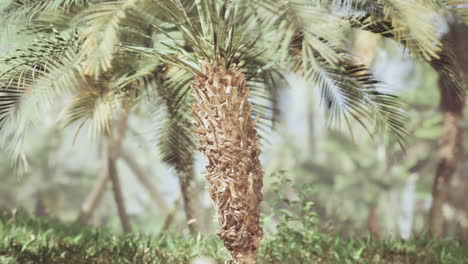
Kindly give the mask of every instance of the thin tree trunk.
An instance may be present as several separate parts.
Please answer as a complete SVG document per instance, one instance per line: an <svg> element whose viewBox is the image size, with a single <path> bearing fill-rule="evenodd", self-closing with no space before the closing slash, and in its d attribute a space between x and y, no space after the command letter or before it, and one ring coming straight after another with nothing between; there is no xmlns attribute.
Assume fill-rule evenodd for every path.
<svg viewBox="0 0 468 264"><path fill-rule="evenodd" d="M162 229L162 233L164 232L168 232L171 225L173 224L175 216L178 210L180 201L181 200L181 196L178 196L174 202L174 205L170 212L168 214L164 222Z"/></svg>
<svg viewBox="0 0 468 264"><path fill-rule="evenodd" d="M36 217L45 218L49 216L48 210L46 205L44 201L42 191L38 191L35 196L36 196L35 213L35 215Z"/></svg>
<svg viewBox="0 0 468 264"><path fill-rule="evenodd" d="M249 90L246 86L245 76L237 69L233 68L226 70L212 68L207 65L203 65L203 76L198 76L193 84L194 90L193 95L197 103L192 107L197 126L196 135L200 142L200 150L207 157L206 176L209 183L209 193L215 204L218 214L218 220L221 228L217 233L224 242L225 247L230 251L231 259L226 263L237 264L255 264L256 252L264 232L259 222L259 206L263 198L261 191L263 183L263 173L259 157L260 152L258 138L255 126L256 120L251 119L252 105L247 101Z"/></svg>
<svg viewBox="0 0 468 264"><path fill-rule="evenodd" d="M109 155L108 160L108 166L109 176L112 182L112 185L114 197L117 207L120 221L121 221L122 228L124 233L127 234L131 232L131 228L126 210L125 202L122 191L116 168L116 160L113 155Z"/></svg>
<svg viewBox="0 0 468 264"><path fill-rule="evenodd" d="M367 32L358 32L355 39L353 46L353 52L356 56L352 58L356 64L362 64L369 67L376 55L377 46L380 36L376 34L374 34ZM380 221L377 212L377 205L375 202L371 202L368 209L367 227L368 231L372 238L380 239L381 237Z"/></svg>
<svg viewBox="0 0 468 264"><path fill-rule="evenodd" d="M468 243L468 214L466 210L459 213L461 214L461 218L460 225L461 232L460 236L462 241L464 241L467 245Z"/></svg>
<svg viewBox="0 0 468 264"><path fill-rule="evenodd" d="M440 100L440 108L443 115L443 131L439 140L438 161L434 183L433 185L432 204L430 212L430 232L431 236L436 237L442 236L444 219L442 211L442 207L447 201L450 181L458 163L462 142L462 130L460 125L463 115L463 111L465 103L465 95L459 95L451 85L453 81L454 77L446 74L440 74L439 80ZM447 45L443 45L442 55L442 59L451 60L456 64L460 64L466 67L466 60L468 60L468 53L465 48L468 44L465 26L451 25L449 31L446 35L443 40ZM442 73L442 68L435 64L432 66L440 73ZM462 37L462 30L462 29L466 37ZM450 44L453 48L453 54L450 48Z"/></svg>
<svg viewBox="0 0 468 264"><path fill-rule="evenodd" d="M116 160L120 153L122 145L123 138L125 137L126 125L127 127L128 114L127 109L124 107L122 111L118 126L117 138L113 139L112 135L108 135L108 164L108 169L109 177L112 183L113 192L115 201L117 206L118 212L122 227L124 233L131 233L131 228L126 210L125 202L120 183L116 166Z"/></svg>
<svg viewBox="0 0 468 264"><path fill-rule="evenodd" d="M189 230L192 235L196 235L200 232L199 225L196 212L197 211L195 205L196 197L193 190L193 186L190 186L194 183L194 178L193 165L188 165L183 168L183 171L179 171L180 191L183 201L184 210L186 217Z"/></svg>
<svg viewBox="0 0 468 264"><path fill-rule="evenodd" d="M377 212L377 207L376 203L371 203L369 206L368 210L367 227L370 234L372 238L380 239L381 237L380 221Z"/></svg>
<svg viewBox="0 0 468 264"><path fill-rule="evenodd" d="M143 186L148 192L155 203L162 213L163 215L167 213L169 209L162 199L162 195L156 187L146 175L142 168L138 164L134 158L127 152L123 150L120 151L120 156L126 163Z"/></svg>
<svg viewBox="0 0 468 264"><path fill-rule="evenodd" d="M444 121L443 127L443 132L440 139L438 155L439 155L439 160L437 166L436 174L433 186L432 200L432 204L430 212L430 234L434 237L438 237L442 236L444 219L442 212L443 205L447 202L450 181L457 165L459 152L462 142L462 132L460 126L460 121L462 118L462 108L459 112L444 111L443 115Z"/></svg>
<svg viewBox="0 0 468 264"><path fill-rule="evenodd" d="M80 213L78 217L77 222L82 223L87 223L94 213L98 207L104 195L106 187L109 181L109 176L108 171L107 160L103 166L102 166L100 175L97 183L91 192L87 197L81 208Z"/></svg>
<svg viewBox="0 0 468 264"><path fill-rule="evenodd" d="M100 159L98 166L98 180L95 186L87 196L85 200L80 209L79 215L76 220L77 223L85 224L89 222L91 218L94 214L103 198L105 192L105 188L109 179L107 161L103 149L103 143L100 143L98 146L97 152ZM104 139L104 137L101 138Z"/></svg>

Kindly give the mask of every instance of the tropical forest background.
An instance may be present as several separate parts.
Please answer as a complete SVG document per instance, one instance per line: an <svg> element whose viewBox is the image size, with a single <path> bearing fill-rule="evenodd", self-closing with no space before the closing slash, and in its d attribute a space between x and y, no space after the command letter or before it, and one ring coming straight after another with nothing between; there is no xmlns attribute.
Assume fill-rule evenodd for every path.
<svg viewBox="0 0 468 264"><path fill-rule="evenodd" d="M260 158L264 171L263 202L260 207L264 236L258 259L262 263L468 263L468 150L465 143L468 138L468 119L462 117L466 107L459 113L460 120L455 122L461 136L454 146L444 133L448 127L442 101L444 83L437 68L416 56L393 40L367 31L350 30L345 33L350 41L347 47L356 57L356 62L367 66L387 91L398 96L404 104L406 134L402 144L390 137L366 131L356 121L333 123L317 83L293 72L284 72L274 99L274 119L259 126L261 153ZM222 263L228 254L214 234L219 227L215 215L216 211L206 189L207 184L203 173L207 161L201 153L195 151L191 177L183 176L167 155L167 148L178 147L176 135L188 133L167 125L171 112L156 107L164 102L156 99L149 104L129 112L124 126L119 127L120 152L113 160L120 183L124 214L117 209L115 192L108 171L109 156L105 141L80 123L68 125L56 120L64 115L63 110L70 102L70 96L66 94L51 101L47 113L40 113L31 126L21 127L25 133L21 137L9 132L2 134L4 145L0 149L0 263ZM468 28L452 19L440 18L435 22L440 39L446 39L458 63L457 67L464 87L468 86ZM39 29L26 35L24 27L3 23L0 32L0 71L9 68L5 59L42 36ZM436 176L441 173L440 159L451 147L456 148L452 175L442 182L445 195L438 214L433 212ZM34 20L25 13L19 15L25 22ZM21 141L20 146L10 147L11 141ZM259 115L270 115L272 111L266 110ZM0 100L0 114L5 105Z"/></svg>

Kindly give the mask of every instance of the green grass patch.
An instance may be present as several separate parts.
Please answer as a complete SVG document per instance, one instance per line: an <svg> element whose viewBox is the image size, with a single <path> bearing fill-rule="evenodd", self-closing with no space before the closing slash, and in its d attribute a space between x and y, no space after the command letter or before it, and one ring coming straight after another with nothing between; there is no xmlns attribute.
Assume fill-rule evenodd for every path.
<svg viewBox="0 0 468 264"><path fill-rule="evenodd" d="M66 263L79 264L139 263L183 264L198 256L210 256L220 263L227 258L227 253L216 236L203 237L158 236L136 235L128 236L114 235L109 231L77 226L52 220L31 219L23 215L12 215L8 213L0 213L0 264L62 264ZM258 259L258 264L325 263L380 263L463 264L468 263L468 246L454 240L440 240L414 239L409 241L391 240L352 239L328 236L311 230L301 229L284 229L279 233L263 240Z"/></svg>

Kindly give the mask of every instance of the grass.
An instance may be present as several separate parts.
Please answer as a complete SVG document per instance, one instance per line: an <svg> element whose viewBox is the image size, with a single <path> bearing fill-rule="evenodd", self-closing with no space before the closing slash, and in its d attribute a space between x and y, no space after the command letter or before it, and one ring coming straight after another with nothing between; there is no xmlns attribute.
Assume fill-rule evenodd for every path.
<svg viewBox="0 0 468 264"><path fill-rule="evenodd" d="M69 264L153 263L170 264L183 264L198 256L210 256L220 263L227 258L227 252L223 249L222 244L215 236L204 237L156 236L136 235L128 236L114 235L108 231L76 226L52 220L31 219L23 215L12 215L8 213L0 213L0 264ZM356 263L377 263L388 264L392 263L431 264L468 264L468 245L450 239L441 240L414 239L409 241L395 240L381 240L341 238L324 235L311 230L281 229L284 231L263 240L258 259L258 264L335 263L339 264Z"/></svg>

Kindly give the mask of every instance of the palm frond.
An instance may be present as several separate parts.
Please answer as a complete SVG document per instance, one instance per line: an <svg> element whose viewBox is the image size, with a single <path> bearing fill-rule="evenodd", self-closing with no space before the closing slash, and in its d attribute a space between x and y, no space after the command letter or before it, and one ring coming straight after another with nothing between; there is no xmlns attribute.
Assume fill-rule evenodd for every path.
<svg viewBox="0 0 468 264"><path fill-rule="evenodd" d="M79 65L75 65L75 58L79 44L75 36L64 35L56 32L50 37L43 36L37 39L30 45L24 48L17 49L12 56L2 59L6 62L7 69L0 74L0 90L1 124L4 128L7 121L10 125L10 132L14 128L13 134L18 140L8 142L9 147L17 157L21 157L20 149L22 149L21 143L21 139L29 128L30 123L41 119L42 115L50 108L54 100L65 91L69 91L74 89L78 89L81 83L82 79L79 68Z"/></svg>
<svg viewBox="0 0 468 264"><path fill-rule="evenodd" d="M385 37L390 37L394 39L399 43L403 43L415 56L420 56L429 61L434 58L438 58L438 55L441 49L441 45L436 27L433 22L436 15L436 10L420 2L414 1L390 0L384 2L380 5L381 11L376 11L368 12L364 14L358 14L355 16L351 16L350 22L352 27L370 31L374 33L382 34Z"/></svg>
<svg viewBox="0 0 468 264"><path fill-rule="evenodd" d="M270 3L264 8L273 10L262 22L275 21L266 24L278 25L282 43L280 49L287 62L291 63L292 69L320 88L322 97L329 110L331 123L340 123L344 122L349 125L349 121L353 120L357 122L372 135L375 131L389 135L397 140L399 144L403 146L406 133L404 126L405 115L402 110L402 106L397 97L383 92L379 88L378 83L365 66L352 64L351 55L341 48L345 42L344 37L344 29L346 25L343 21L341 16L331 14L325 6L308 2L290 0Z"/></svg>
<svg viewBox="0 0 468 264"><path fill-rule="evenodd" d="M21 99L29 101L24 105L36 112L41 105L46 106L58 95L64 91L79 87L81 77L77 68L74 64L74 60L79 44L74 36L63 36L57 32L51 38L43 37L36 39L32 44L25 48L17 49L12 56L2 59L7 63L8 67L0 76L1 92L15 94L16 103L9 106L10 111L18 108ZM21 98L17 97L21 94Z"/></svg>
<svg viewBox="0 0 468 264"><path fill-rule="evenodd" d="M321 6L327 7L333 10L339 10L345 12L370 12L372 13L377 12L381 12L381 4L379 1L371 0L321 0L320 3Z"/></svg>
<svg viewBox="0 0 468 264"><path fill-rule="evenodd" d="M32 21L43 13L52 13L61 10L69 10L73 6L84 6L92 2L89 0L12 0L11 2L6 4L0 10L0 24L6 26L10 24L27 24L32 22Z"/></svg>
<svg viewBox="0 0 468 264"><path fill-rule="evenodd" d="M80 24L84 24L84 28L80 33L80 38L83 42L79 54L79 58L85 60L85 73L94 76L98 78L101 73L109 70L112 66L112 61L116 48L120 41L119 36L120 23L126 16L126 10L136 3L136 0L131 0L127 1L118 1L104 2L97 4L91 6L80 14L75 19L75 23Z"/></svg>
<svg viewBox="0 0 468 264"><path fill-rule="evenodd" d="M425 0L425 3L430 6L436 9L449 12L462 21L467 25L468 25L468 5L467 1L463 0Z"/></svg>
<svg viewBox="0 0 468 264"><path fill-rule="evenodd" d="M460 95L464 93L464 89L459 80L457 72L459 71L459 66L454 62L453 55L449 50L450 44L446 41L441 43L441 49L436 51L436 56L424 56L424 47L417 47L415 50L412 45L408 46L408 40L413 36L409 31L406 36L401 35L398 38L398 34L391 21L384 18L377 18L373 17L369 14L365 14L357 17L350 18L351 26L357 28L375 33L387 38L393 39L398 42L411 49L413 47L413 54L419 55L436 69L440 75L448 81L452 80L450 87L455 90L453 92Z"/></svg>
<svg viewBox="0 0 468 264"><path fill-rule="evenodd" d="M279 111L278 104L279 90L286 85L285 79L282 73L280 63L279 61L270 60L265 60L264 54L249 53L237 64L245 74L247 82L247 87L249 87L249 100L253 106L253 118L259 115L260 119L256 124L257 129L261 131L267 131L274 127L278 119ZM261 132L259 135L262 140L266 138ZM264 53L263 49L260 53Z"/></svg>
<svg viewBox="0 0 468 264"><path fill-rule="evenodd" d="M116 94L110 86L111 84L110 80L104 81L95 81L88 77L86 85L81 90L78 95L76 95L72 102L65 108L59 116L59 122L65 127L75 123L79 122L77 133L79 133L80 129L89 121L89 133L92 137L97 139L101 135L110 132L110 128L116 111L115 109L118 102Z"/></svg>
<svg viewBox="0 0 468 264"><path fill-rule="evenodd" d="M352 119L358 123L372 136L375 131L389 136L397 141L401 146L405 146L405 140L406 132L404 124L406 117L403 111L403 106L398 97L384 92L379 89L379 83L368 70L366 66L360 65L354 65L349 62L338 67L331 67L324 62L321 69L312 72L310 76L305 76L320 88L323 102L327 106L330 117L330 123L339 125L343 121L349 126L349 120ZM372 125L376 130L372 130Z"/></svg>
<svg viewBox="0 0 468 264"><path fill-rule="evenodd" d="M295 0L281 1L259 1L258 5L261 22L265 28L272 27L277 33L271 44L277 43L282 61L285 61L292 56L299 55L293 53L292 50L301 51L302 60L307 67L318 65L316 58L324 58L330 65L339 64L341 60L341 54L337 52L337 48L342 46L344 39L344 35L342 29L345 25L340 17L335 14L330 13L328 9L310 1L299 1Z"/></svg>
<svg viewBox="0 0 468 264"><path fill-rule="evenodd" d="M160 96L166 108L165 120L159 132L159 147L164 161L175 168L180 173L186 171L187 168L193 164L194 154L196 146L196 140L194 135L193 120L189 106L193 103L190 94L190 84L193 77L191 73L183 70L172 67L168 67L157 89Z"/></svg>
<svg viewBox="0 0 468 264"><path fill-rule="evenodd" d="M20 88L8 87L2 87L0 91L0 130L2 129L4 124L19 103L21 99L23 94L25 91Z"/></svg>

